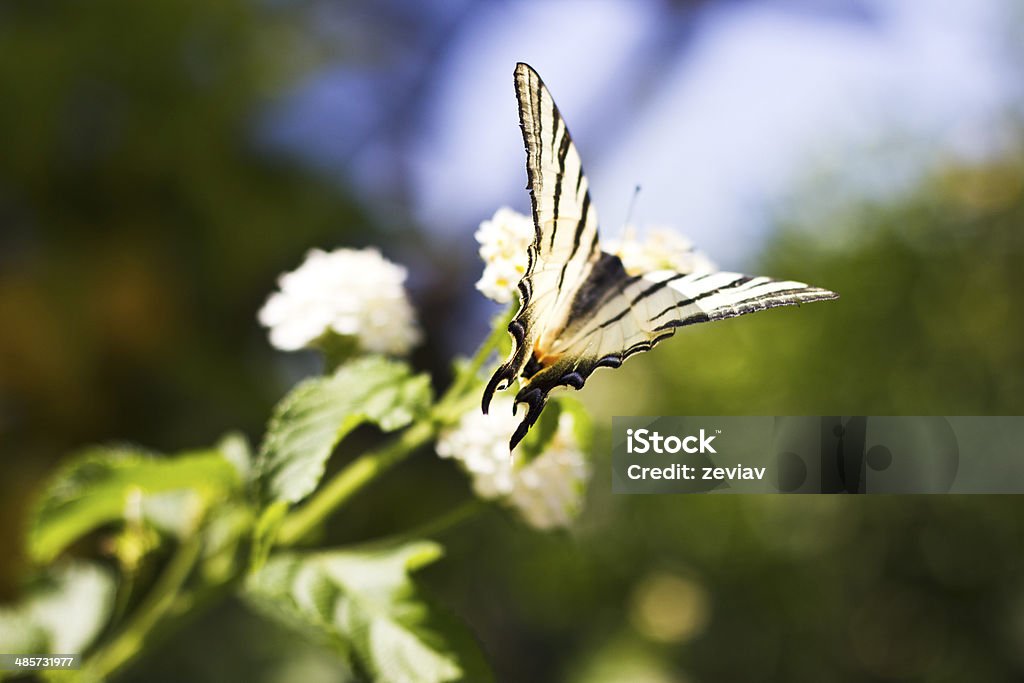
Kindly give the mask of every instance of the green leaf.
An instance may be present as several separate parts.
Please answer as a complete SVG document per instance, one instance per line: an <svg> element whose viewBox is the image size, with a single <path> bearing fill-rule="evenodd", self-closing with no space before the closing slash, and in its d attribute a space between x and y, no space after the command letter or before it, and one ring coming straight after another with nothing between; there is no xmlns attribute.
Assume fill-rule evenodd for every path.
<svg viewBox="0 0 1024 683"><path fill-rule="evenodd" d="M222 436L216 445L216 449L235 467L243 481L248 480L252 472L252 465L253 455L248 441L244 435L239 432L232 431Z"/></svg>
<svg viewBox="0 0 1024 683"><path fill-rule="evenodd" d="M39 581L24 600L15 606L0 609L0 645L6 653L18 654L37 653L81 653L88 647L108 621L114 602L115 583L109 572L96 565L85 563L73 563L52 570Z"/></svg>
<svg viewBox="0 0 1024 683"><path fill-rule="evenodd" d="M315 633L351 660L352 664L373 680L385 683L435 683L469 679L476 681L489 680L490 674L480 671L482 658L474 647L464 647L471 638L461 636L458 629L444 624L444 614L432 608L417 592L408 573L439 559L442 547L430 541L413 541L406 544L306 554L287 553L272 556L261 570L250 576L247 586L249 596L258 607L286 623ZM452 643L462 644L457 655Z"/></svg>
<svg viewBox="0 0 1024 683"><path fill-rule="evenodd" d="M240 479L234 466L217 451L202 451L165 459L131 449L96 448L76 456L55 474L36 507L28 537L29 554L38 562L48 562L79 537L105 524L130 517L147 520L160 528L192 528L207 505L240 488ZM155 496L175 491L188 491L187 496Z"/></svg>
<svg viewBox="0 0 1024 683"><path fill-rule="evenodd" d="M362 423L371 422L387 432L404 427L426 411L431 401L429 378L425 375L413 375L406 364L378 357L363 357L343 366L331 376L312 379L301 383L275 408L259 457L259 476L264 497L270 501L282 500L292 503L300 501L314 490L322 477L326 463L335 446L350 432Z"/></svg>

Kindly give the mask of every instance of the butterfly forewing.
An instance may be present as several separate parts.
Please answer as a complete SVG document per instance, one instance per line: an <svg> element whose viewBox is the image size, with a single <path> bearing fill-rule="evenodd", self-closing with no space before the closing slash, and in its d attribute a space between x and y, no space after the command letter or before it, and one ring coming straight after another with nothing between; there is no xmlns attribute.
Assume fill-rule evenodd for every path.
<svg viewBox="0 0 1024 683"><path fill-rule="evenodd" d="M518 64L515 78L522 130L527 153L527 168L536 238L530 249L530 267L524 279L534 290L525 292L524 302L537 305L545 314L557 309L572 295L598 255L596 212L591 202L579 155L553 100L537 74L526 64ZM544 318L544 323L555 324L561 322ZM551 300L541 301L548 294Z"/></svg>
<svg viewBox="0 0 1024 683"><path fill-rule="evenodd" d="M661 269L630 280L622 278L625 285L586 315L573 318L556 346L556 350L563 355L585 357L593 364L614 365L639 352L648 350L655 344L671 335L675 329L687 325L723 319L778 306L835 298L835 293L794 281L780 281L765 277L752 277L738 273L722 272L687 274Z"/></svg>
<svg viewBox="0 0 1024 683"><path fill-rule="evenodd" d="M597 242L597 217L588 192L588 183L576 148L550 94L534 70L525 64L519 64L514 73L523 138L527 153L527 171L535 233L529 252L528 267L519 285L521 303L519 311L509 328L515 340L512 356L496 371L484 393L483 406L485 412L495 389L505 388L519 377L532 359L536 364L547 360L545 353L568 321L569 303L600 255ZM532 412L534 421L543 405L542 401Z"/></svg>

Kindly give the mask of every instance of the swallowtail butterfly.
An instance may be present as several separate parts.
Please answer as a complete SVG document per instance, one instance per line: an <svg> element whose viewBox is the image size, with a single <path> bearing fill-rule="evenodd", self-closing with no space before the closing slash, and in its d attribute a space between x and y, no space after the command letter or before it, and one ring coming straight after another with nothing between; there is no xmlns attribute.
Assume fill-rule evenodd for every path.
<svg viewBox="0 0 1024 683"><path fill-rule="evenodd" d="M579 390L598 367L616 368L632 355L649 350L683 326L728 318L780 306L838 298L834 292L800 283L728 272L678 272L664 269L630 275L618 256L602 251L598 239L597 218L579 156L563 120L547 88L532 67L520 62L514 71L521 126L527 153L527 171L535 234L528 251L528 266L518 286L521 306L508 328L514 340L511 356L494 373L483 392L482 407L485 414L495 391L508 388L518 377L521 385L514 402L528 404L527 414L510 439L510 448L514 448L537 420L552 390L562 385Z"/></svg>

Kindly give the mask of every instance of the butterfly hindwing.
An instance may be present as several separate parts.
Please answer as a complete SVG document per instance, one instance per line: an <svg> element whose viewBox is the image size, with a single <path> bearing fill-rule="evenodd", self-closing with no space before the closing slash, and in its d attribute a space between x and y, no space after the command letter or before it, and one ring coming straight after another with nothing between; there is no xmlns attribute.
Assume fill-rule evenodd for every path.
<svg viewBox="0 0 1024 683"><path fill-rule="evenodd" d="M596 212L591 203L580 158L550 94L532 67L519 63L514 74L526 152L535 234L528 251L528 266L519 286L521 306L508 328L514 339L511 357L497 369L485 389L482 404L485 413L494 392L521 381L515 404L526 403L529 410L510 440L513 449L538 419L551 390L563 385L579 390L598 367L617 367L632 355L649 350L684 326L732 317L770 308L838 297L833 292L796 282L724 272L687 273L670 270L629 273L618 256L599 250Z"/></svg>

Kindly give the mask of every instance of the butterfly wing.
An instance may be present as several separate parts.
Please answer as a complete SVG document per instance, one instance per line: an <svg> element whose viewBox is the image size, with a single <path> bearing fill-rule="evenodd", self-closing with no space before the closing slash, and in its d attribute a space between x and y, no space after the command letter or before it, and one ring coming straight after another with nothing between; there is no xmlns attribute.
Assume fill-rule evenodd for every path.
<svg viewBox="0 0 1024 683"><path fill-rule="evenodd" d="M628 276L617 255L603 254L599 264L577 294L575 312L550 351L557 361L532 374L517 398L532 404L558 386L570 386L578 390L598 367L618 367L630 356L652 349L656 344L672 336L679 327L728 318L777 307L838 298L834 292L793 281L784 281L729 272L684 274L669 270L652 271L638 276Z"/></svg>
<svg viewBox="0 0 1024 683"><path fill-rule="evenodd" d="M527 153L527 169L535 232L534 240L528 249L528 267L519 285L521 306L508 328L515 341L512 355L495 373L485 390L482 405L486 413L493 391L506 388L521 375L529 362L543 357L543 350L551 345L567 322L569 310L568 303L600 257L597 236L597 216L591 202L579 155L551 95L535 71L521 62L515 69L515 81L522 131ZM535 409L534 421L542 405Z"/></svg>
<svg viewBox="0 0 1024 683"><path fill-rule="evenodd" d="M512 354L495 372L484 391L482 406L486 414L492 394L521 378L521 387L514 402L528 404L528 412L511 438L510 448L514 448L540 416L550 391L561 385L580 390L591 374L600 367L617 367L632 355L649 350L683 326L727 318L775 307L836 298L836 293L796 282L724 272L686 273L664 270L630 275L618 256L599 251L596 217L578 154L554 102L535 70L519 63L514 74L525 146L535 231L526 271L519 285L521 306L508 328L514 339Z"/></svg>

